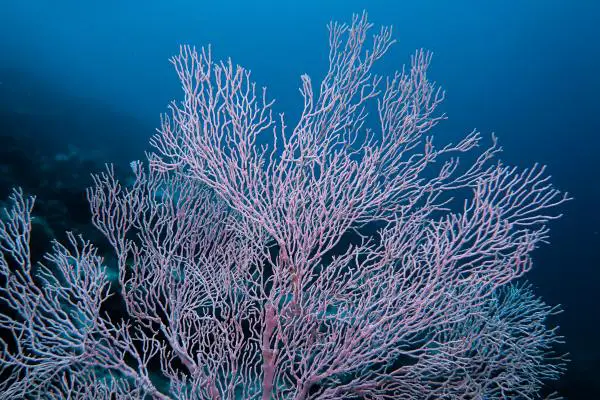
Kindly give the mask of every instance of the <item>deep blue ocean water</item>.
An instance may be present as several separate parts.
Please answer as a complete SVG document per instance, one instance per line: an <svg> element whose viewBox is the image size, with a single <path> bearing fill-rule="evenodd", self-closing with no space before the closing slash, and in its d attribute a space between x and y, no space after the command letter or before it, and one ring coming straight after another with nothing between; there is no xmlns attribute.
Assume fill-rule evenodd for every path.
<svg viewBox="0 0 600 400"><path fill-rule="evenodd" d="M557 187L569 192L575 199L563 207L564 217L551 224L551 243L535 253L535 267L528 277L547 302L562 305L565 311L557 318L571 359L568 372L556 386L569 399L600 399L600 156L600 2L590 0L484 1L252 1L130 0L78 1L5 0L0 3L0 139L0 163L20 163L22 170L4 170L0 185L2 199L11 185L25 185L35 192L40 173L51 170L52 180L69 179L68 172L46 164L74 156L82 162L127 162L140 156L169 101L180 97L177 78L167 59L178 51L179 44L212 45L216 58L230 58L251 70L259 85L268 85L270 96L277 99L276 109L292 117L300 112L299 76L306 72L316 80L325 70L327 58L327 24L330 20L349 21L352 14L366 9L373 24L393 25L397 43L378 68L387 73L402 66L417 47L435 52L430 75L446 89L447 96L443 108L449 118L434 132L439 141L453 140L475 128L487 135L495 131L504 149L502 160L526 167L537 161L547 165ZM76 178L85 186L88 175ZM24 150L19 143L29 143L30 150ZM22 135L23 142L11 140Z"/></svg>

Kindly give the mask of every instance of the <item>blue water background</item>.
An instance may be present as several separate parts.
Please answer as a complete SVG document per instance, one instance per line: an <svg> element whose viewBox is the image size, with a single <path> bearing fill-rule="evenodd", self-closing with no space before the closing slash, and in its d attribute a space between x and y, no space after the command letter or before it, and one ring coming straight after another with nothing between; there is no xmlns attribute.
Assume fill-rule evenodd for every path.
<svg viewBox="0 0 600 400"><path fill-rule="evenodd" d="M475 128L487 135L495 131L504 147L504 161L526 167L535 162L547 164L557 186L571 193L576 199L563 208L565 217L552 224L551 245L538 249L530 279L547 302L562 304L565 311L558 319L572 357L569 372L558 386L570 398L600 398L600 183L599 175L600 129L600 2L591 0L485 1L250 1L131 0L78 1L4 0L0 6L0 106L3 111L70 118L80 127L76 133L54 127L43 133L56 142L74 144L84 152L101 149L107 161L127 160L140 154L169 101L180 96L177 79L167 59L178 51L179 44L186 43L202 46L211 43L216 58L232 57L234 61L251 69L258 84L268 86L270 95L277 99L276 109L294 118L302 102L297 90L301 73L309 73L315 80L325 71L327 58L327 23L330 19L348 21L352 14L367 9L372 23L393 25L398 43L379 67L383 72L402 67L414 50L423 47L435 53L430 75L448 91L443 108L450 118L436 130L437 141L454 140Z"/></svg>

